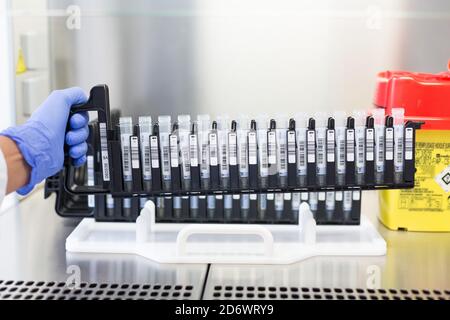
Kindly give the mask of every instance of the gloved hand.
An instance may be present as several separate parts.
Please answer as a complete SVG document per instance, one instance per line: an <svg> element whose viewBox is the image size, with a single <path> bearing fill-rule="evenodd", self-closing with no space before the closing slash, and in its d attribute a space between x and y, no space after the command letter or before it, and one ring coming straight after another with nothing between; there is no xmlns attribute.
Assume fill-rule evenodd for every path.
<svg viewBox="0 0 450 320"><path fill-rule="evenodd" d="M89 132L87 124L89 120L87 113L82 113L74 114L70 119L70 131L66 133L66 128L69 116L71 106L77 104L86 102L87 99L85 94L81 88L74 87L69 89L53 91L41 105L32 115L30 119L23 125L9 128L0 134L10 138L15 141L25 160L31 168L31 173L28 184L16 191L20 194L24 195L31 191L35 185L50 176L55 174L62 169L64 158L64 141L69 145L69 155L73 160L74 165L79 166L85 163L86 159L87 146L86 142Z"/></svg>

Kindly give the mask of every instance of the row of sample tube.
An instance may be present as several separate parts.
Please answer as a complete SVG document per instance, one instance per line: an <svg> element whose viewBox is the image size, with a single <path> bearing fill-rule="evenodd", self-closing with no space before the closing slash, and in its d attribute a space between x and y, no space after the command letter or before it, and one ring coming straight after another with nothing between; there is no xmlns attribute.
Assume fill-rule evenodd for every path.
<svg viewBox="0 0 450 320"><path fill-rule="evenodd" d="M110 195L93 197L94 201L91 205L96 211L94 216L99 220L112 221L131 221L135 220L140 210L148 199L154 201L156 209L156 217L158 222L185 222L200 223L205 222L216 223L260 223L283 224L297 224L300 202L308 202L317 222L321 224L359 224L361 204L361 191L355 190L353 191L319 192L251 194L239 194L163 197L122 199L114 198Z"/></svg>
<svg viewBox="0 0 450 320"><path fill-rule="evenodd" d="M405 128L403 108L394 108L391 115L384 115L384 109L374 109L369 116L364 111L354 111L349 117L343 112L335 112L330 118L323 112L316 113L311 117L301 112L290 118L282 114L272 118L262 115L252 119L243 115L234 120L226 116L220 116L213 120L207 115L198 115L195 121L188 115L179 115L175 121L169 116L159 116L154 122L150 116L139 117L138 124L134 125L131 117L120 117L118 127L120 138L123 190L127 192L147 192L191 190L226 190L320 186L370 185L402 183L405 161L413 161L413 128Z"/></svg>

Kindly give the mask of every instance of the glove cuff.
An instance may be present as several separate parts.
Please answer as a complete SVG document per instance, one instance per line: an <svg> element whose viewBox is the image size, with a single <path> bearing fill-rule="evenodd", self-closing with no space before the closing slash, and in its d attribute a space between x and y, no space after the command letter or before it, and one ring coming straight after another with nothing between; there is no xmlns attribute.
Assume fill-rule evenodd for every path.
<svg viewBox="0 0 450 320"><path fill-rule="evenodd" d="M8 137L14 141L21 152L25 160L31 168L31 172L28 184L17 190L20 195L26 195L33 189L36 184L42 181L46 177L41 173L50 171L57 171L57 167L53 169L54 165L53 160L47 155L51 154L51 144L44 131L41 124L29 120L26 124L19 126L9 128L0 133L0 135Z"/></svg>

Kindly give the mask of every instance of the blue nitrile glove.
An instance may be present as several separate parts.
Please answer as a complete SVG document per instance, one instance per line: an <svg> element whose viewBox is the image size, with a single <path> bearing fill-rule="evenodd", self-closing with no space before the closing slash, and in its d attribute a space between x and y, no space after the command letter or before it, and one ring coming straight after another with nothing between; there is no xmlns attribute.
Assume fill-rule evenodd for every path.
<svg viewBox="0 0 450 320"><path fill-rule="evenodd" d="M55 174L62 169L64 158L64 141L69 145L69 155L73 160L74 166L79 166L85 163L86 159L87 146L86 141L88 137L89 131L87 126L89 118L87 113L74 114L70 119L70 131L65 134L71 106L77 104L86 102L86 96L84 92L81 88L74 87L67 89L53 91L25 124L4 130L1 134L10 138L15 141L25 160L31 168L31 172L28 184L16 191L20 194L24 195L31 191L35 185L50 176Z"/></svg>

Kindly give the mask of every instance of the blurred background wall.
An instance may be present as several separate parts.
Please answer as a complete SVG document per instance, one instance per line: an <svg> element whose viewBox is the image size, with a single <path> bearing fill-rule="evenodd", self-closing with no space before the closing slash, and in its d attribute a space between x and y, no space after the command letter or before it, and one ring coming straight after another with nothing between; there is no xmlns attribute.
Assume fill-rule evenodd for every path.
<svg viewBox="0 0 450 320"><path fill-rule="evenodd" d="M307 111L344 109L366 108L370 106L377 71L388 69L403 69L427 72L445 71L450 54L450 1L444 0L253 0L129 0L38 0L46 7L47 19L41 31L48 40L49 89L78 85L86 90L98 83L107 83L110 87L112 106L123 110L123 114L135 116L145 114L153 115L208 112L214 115L225 113L232 115L244 112L248 114ZM16 29L33 14L16 8L15 25ZM23 6L36 0L20 0Z"/></svg>

